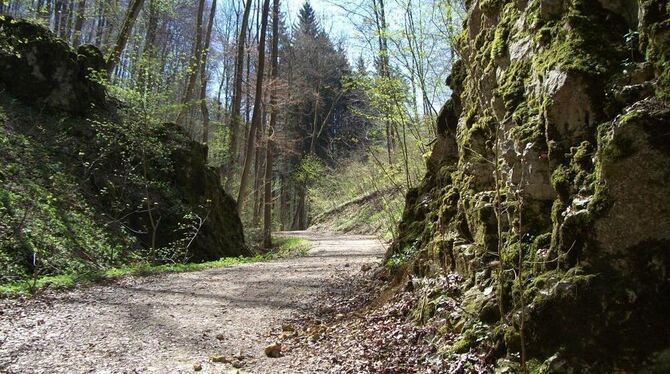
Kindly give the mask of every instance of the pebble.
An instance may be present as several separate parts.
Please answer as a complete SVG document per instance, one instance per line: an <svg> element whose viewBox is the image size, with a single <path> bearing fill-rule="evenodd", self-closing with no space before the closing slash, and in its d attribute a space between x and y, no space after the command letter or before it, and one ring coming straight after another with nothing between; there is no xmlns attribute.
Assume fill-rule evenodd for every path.
<svg viewBox="0 0 670 374"><path fill-rule="evenodd" d="M267 357L276 358L280 357L281 353L281 344L279 343L274 343L272 344L267 346L264 350L265 354Z"/></svg>

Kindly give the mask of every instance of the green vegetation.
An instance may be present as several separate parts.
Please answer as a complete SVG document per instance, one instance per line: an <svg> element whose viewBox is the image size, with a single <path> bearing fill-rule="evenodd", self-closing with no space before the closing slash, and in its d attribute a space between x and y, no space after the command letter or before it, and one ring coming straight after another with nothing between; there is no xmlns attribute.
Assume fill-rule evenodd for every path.
<svg viewBox="0 0 670 374"><path fill-rule="evenodd" d="M309 190L310 202L314 218L312 223L317 228L342 232L377 234L384 239L390 240L395 238L398 222L402 214L405 192L407 188L404 171L400 165L387 165L379 160L384 154L380 148L357 160L347 161L333 168L325 170ZM418 180L425 170L425 163L417 147L412 147L409 166L412 180Z"/></svg>
<svg viewBox="0 0 670 374"><path fill-rule="evenodd" d="M195 271L232 266L242 264L270 261L285 258L304 255L310 250L310 243L305 239L293 237L276 237L273 242L275 247L268 252L250 257L227 257L214 261L199 263L175 263L156 265L144 262L122 267L112 268L103 271L72 273L50 276L43 276L31 279L26 279L22 281L0 284L0 297L11 297L35 294L46 288L63 290L78 286L109 281L128 276L147 276L166 273L175 273Z"/></svg>

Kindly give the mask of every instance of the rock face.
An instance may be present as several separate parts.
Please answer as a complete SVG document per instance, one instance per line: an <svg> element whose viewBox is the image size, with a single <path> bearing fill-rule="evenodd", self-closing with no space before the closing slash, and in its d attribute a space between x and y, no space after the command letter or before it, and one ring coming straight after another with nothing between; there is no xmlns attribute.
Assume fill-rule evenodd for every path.
<svg viewBox="0 0 670 374"><path fill-rule="evenodd" d="M467 0L468 16L457 46L463 59L456 64L448 81L454 93L438 118L439 136L428 164L428 172L420 187L409 192L398 238L391 247L386 257L411 259L407 265L413 275L430 277L457 271L463 278L464 308L493 303L501 308L477 307L471 314L450 316L449 326L459 326L463 336L475 341L483 323L489 326L487 337L498 362L517 361L522 343L529 367L538 372L629 371L648 365L664 365L653 359L666 356L670 345L670 326L664 321L670 310L670 133L669 80L670 6L668 1L500 0ZM524 339L519 338L522 324Z"/></svg>
<svg viewBox="0 0 670 374"><path fill-rule="evenodd" d="M175 167L175 185L181 196L190 206L200 206L204 208L203 224L199 233L192 244L191 259L197 261L212 260L227 256L247 256L251 254L245 244L242 224L237 211L237 205L234 199L224 191L217 170L206 164L207 146L193 141L188 141L178 146L172 156ZM168 133L179 133L183 131L176 124L170 124L168 128ZM182 133L184 139L186 134Z"/></svg>
<svg viewBox="0 0 670 374"><path fill-rule="evenodd" d="M94 46L84 45L73 51L67 43L57 38L47 29L23 20L18 20L0 14L0 80L13 95L31 104L42 105L54 109L77 113L81 113L93 105L104 105L105 93L103 86L93 79L96 73L104 70L104 59L101 52Z"/></svg>
<svg viewBox="0 0 670 374"><path fill-rule="evenodd" d="M90 199L89 203L100 211L101 216L122 217L114 226L105 221L104 227L118 226L118 231L132 231L144 249L153 245L152 251L162 248L187 248L186 253L178 259L198 261L215 260L222 257L252 255L245 245L243 230L234 199L224 191L217 171L206 163L207 147L190 139L184 131L175 124L151 125L138 123L139 119L132 114L122 113L105 102L105 88L93 79L97 72L104 70L104 62L101 52L95 46L81 46L76 52L46 29L23 20L15 20L7 16L0 16L0 83L13 95L41 109L45 106L51 109L50 115L56 117L65 112L74 117L49 130L64 138L62 148L53 152L66 157L71 164L84 163L91 165L84 175L75 176ZM145 203L148 198L153 202L153 218L147 214ZM153 143L133 143L139 137L151 138ZM142 151L133 147L134 144L152 144ZM141 170L142 156L147 165L144 174L136 170Z"/></svg>

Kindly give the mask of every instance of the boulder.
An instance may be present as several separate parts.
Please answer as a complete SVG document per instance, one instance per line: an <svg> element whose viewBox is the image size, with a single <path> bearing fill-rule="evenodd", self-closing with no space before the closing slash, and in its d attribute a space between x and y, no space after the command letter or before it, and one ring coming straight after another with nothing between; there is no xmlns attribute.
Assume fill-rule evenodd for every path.
<svg viewBox="0 0 670 374"><path fill-rule="evenodd" d="M105 101L105 89L95 76L100 77L99 72L104 70L104 59L101 52L96 47L89 45L81 46L75 51L66 43L44 28L24 20L16 20L11 17L0 15L0 83L12 94L30 104L81 114L92 106L103 106Z"/></svg>

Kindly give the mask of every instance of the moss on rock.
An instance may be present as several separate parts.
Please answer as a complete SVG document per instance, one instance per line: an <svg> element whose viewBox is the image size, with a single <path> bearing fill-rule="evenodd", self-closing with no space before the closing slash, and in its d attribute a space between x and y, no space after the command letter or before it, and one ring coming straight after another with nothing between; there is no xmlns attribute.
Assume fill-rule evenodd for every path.
<svg viewBox="0 0 670 374"><path fill-rule="evenodd" d="M667 268L669 251L667 245L670 215L670 149L667 137L668 121L668 0L641 0L641 15L630 14L631 2L572 0L534 0L526 1L469 1L469 16L458 44L464 59L454 76L466 76L459 83L458 99L460 118L441 122L441 127L454 135L450 146L458 148L457 157L434 159L423 184L409 195L395 251L414 245L413 260L423 264L415 275L426 276L445 270L462 274L464 295L477 295L492 285L502 289L495 298L507 314L494 319L480 308L451 323L466 327L450 351L468 352L479 339L497 339L507 349L494 354L507 357L501 363L518 364L520 341L520 309L527 311L524 322L528 360L538 372L585 371L604 372L636 369L636 363L662 356L670 343L661 315L667 311L670 289L661 275ZM654 65L655 99L640 95L623 104L615 102L613 91L633 73L636 81L652 78L624 67L644 63ZM646 61L630 49L631 29L639 18L640 48ZM460 306L479 305L475 296ZM490 323L488 332L475 327L484 322ZM495 184L496 168L503 183ZM655 335L644 342L642 334Z"/></svg>

